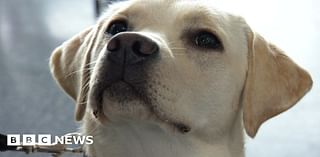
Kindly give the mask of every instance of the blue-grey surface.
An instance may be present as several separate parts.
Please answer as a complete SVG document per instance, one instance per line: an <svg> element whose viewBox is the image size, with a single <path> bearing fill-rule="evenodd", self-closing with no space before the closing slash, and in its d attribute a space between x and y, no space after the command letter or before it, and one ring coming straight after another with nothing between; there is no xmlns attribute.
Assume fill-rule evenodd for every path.
<svg viewBox="0 0 320 157"><path fill-rule="evenodd" d="M52 50L68 38L82 29L94 23L93 0L27 0L0 0L0 14L1 18L0 23L0 35L1 39L0 44L0 107L0 133L47 133L55 135L62 135L76 130L79 125L74 122L73 113L73 103L57 86L51 77L48 66L48 60ZM0 157L16 157L29 156L22 153L10 152L0 153ZM50 156L50 154L37 154L32 156Z"/></svg>
<svg viewBox="0 0 320 157"><path fill-rule="evenodd" d="M52 79L48 67L48 59L52 50L62 42L80 30L94 23L93 1L89 0L0 0L0 133L49 133L55 135L60 135L77 129L78 125L73 118L73 103L56 85ZM254 141L248 138L246 146L247 156L252 157L290 157L299 157L303 156L314 157L320 157L320 88L319 84L320 78L320 42L320 16L318 12L320 6L318 1L314 0L297 1L281 0L256 1L252 0L237 1L232 0L224 0L222 6L246 17L249 24L264 36L286 51L288 55L312 73L314 81L314 86L311 92L293 108L289 111L267 122L262 127ZM0 157L49 156L49 154L27 155L20 153L0 153ZM69 153L64 156L71 156Z"/></svg>

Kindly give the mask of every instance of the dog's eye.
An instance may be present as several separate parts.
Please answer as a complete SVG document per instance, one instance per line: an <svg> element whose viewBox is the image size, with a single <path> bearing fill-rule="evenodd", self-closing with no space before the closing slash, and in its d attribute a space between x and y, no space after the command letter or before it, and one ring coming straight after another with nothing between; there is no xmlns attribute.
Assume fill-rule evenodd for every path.
<svg viewBox="0 0 320 157"><path fill-rule="evenodd" d="M213 34L208 32L201 32L199 33L194 37L194 41L195 45L202 48L211 49L223 49L222 44L216 35Z"/></svg>
<svg viewBox="0 0 320 157"><path fill-rule="evenodd" d="M112 23L111 23L106 31L107 34L114 35L118 33L127 31L128 27L126 22L124 21L116 21Z"/></svg>

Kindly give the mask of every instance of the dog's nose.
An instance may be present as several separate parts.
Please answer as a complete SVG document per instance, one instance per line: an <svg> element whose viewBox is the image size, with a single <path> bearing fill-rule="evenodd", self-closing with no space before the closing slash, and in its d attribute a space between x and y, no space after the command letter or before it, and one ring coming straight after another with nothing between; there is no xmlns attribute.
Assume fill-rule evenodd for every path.
<svg viewBox="0 0 320 157"><path fill-rule="evenodd" d="M128 65L138 63L143 61L149 58L155 54L159 51L159 48L155 41L143 35L137 33L129 32L124 32L118 34L111 38L107 45L108 55L107 57L112 61L119 64L124 64Z"/></svg>

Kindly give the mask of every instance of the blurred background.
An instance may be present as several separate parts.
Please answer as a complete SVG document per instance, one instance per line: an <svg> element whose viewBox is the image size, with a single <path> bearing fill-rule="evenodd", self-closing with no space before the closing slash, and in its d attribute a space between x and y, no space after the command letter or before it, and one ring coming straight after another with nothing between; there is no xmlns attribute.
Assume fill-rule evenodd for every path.
<svg viewBox="0 0 320 157"><path fill-rule="evenodd" d="M0 0L0 133L6 134L21 133L62 135L66 133L75 131L80 125L74 121L73 113L74 107L73 103L57 86L49 73L48 60L53 49L81 30L95 23L95 4L93 0L30 0L26 1L20 0ZM261 127L255 139L246 138L246 153L248 157L299 157L303 156L314 157L320 156L320 53L320 1L316 0L264 0L260 1L250 0L220 0L216 1L217 7L243 16L254 30L281 48L295 61L310 72L314 81L313 89L292 109L270 120ZM0 157L39 157L50 156L50 154L34 154L28 155L18 152L0 152ZM70 154L66 154L63 156L77 156ZM105 2L102 7L110 2Z"/></svg>

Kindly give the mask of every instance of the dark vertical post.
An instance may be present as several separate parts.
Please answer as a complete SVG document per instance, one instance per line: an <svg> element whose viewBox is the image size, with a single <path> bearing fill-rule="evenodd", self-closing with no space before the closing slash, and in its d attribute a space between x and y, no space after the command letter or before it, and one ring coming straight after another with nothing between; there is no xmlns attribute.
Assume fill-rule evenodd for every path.
<svg viewBox="0 0 320 157"><path fill-rule="evenodd" d="M100 0L95 0L95 15L97 19L100 15L101 11L101 5Z"/></svg>

